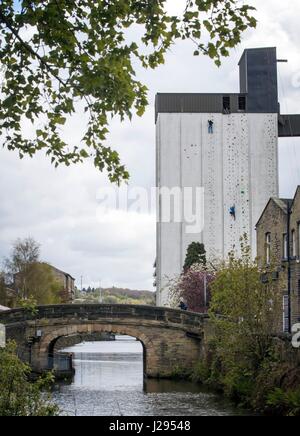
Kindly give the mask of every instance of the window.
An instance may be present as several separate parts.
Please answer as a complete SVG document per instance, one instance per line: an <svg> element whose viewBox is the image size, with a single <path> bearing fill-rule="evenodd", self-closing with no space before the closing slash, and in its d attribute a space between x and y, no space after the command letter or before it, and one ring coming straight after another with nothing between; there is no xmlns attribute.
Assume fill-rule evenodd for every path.
<svg viewBox="0 0 300 436"><path fill-rule="evenodd" d="M266 250L265 255L266 253L266 263L269 265L271 262L271 233L267 233L266 236L265 240L266 244L265 248Z"/></svg>
<svg viewBox="0 0 300 436"><path fill-rule="evenodd" d="M298 256L300 259L300 223L298 223Z"/></svg>
<svg viewBox="0 0 300 436"><path fill-rule="evenodd" d="M283 298L283 332L289 332L289 299L288 295L284 295Z"/></svg>
<svg viewBox="0 0 300 436"><path fill-rule="evenodd" d="M292 254L291 252L292 257L296 257L297 254L296 249L296 234L295 230L292 230L291 235L291 244Z"/></svg>
<svg viewBox="0 0 300 436"><path fill-rule="evenodd" d="M229 113L231 109L230 98L230 96L226 97L223 97L223 110L225 113Z"/></svg>
<svg viewBox="0 0 300 436"><path fill-rule="evenodd" d="M246 111L246 97L244 96L239 96L238 101L238 107L239 111Z"/></svg>
<svg viewBox="0 0 300 436"><path fill-rule="evenodd" d="M283 259L288 259L288 236L289 235L285 234L283 236Z"/></svg>

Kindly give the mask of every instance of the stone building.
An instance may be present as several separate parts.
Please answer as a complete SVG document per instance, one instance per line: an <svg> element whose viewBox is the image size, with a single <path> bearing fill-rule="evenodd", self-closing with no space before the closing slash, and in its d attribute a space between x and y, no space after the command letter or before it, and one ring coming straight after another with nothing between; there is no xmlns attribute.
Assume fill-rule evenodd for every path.
<svg viewBox="0 0 300 436"><path fill-rule="evenodd" d="M49 264L44 264L51 268L52 273L56 280L61 286L59 293L62 303L71 303L75 298L75 280L70 274L63 271ZM21 278L20 273L14 274L14 281L12 286L14 290L18 293L20 286Z"/></svg>
<svg viewBox="0 0 300 436"><path fill-rule="evenodd" d="M5 301L3 305L6 307L6 306L10 307L14 307L18 296L16 290L13 289L9 287L5 287Z"/></svg>
<svg viewBox="0 0 300 436"><path fill-rule="evenodd" d="M54 275L55 275L56 279L60 282L62 286L61 295L62 301L65 303L72 302L75 298L75 279L69 274L56 268L51 265L50 265Z"/></svg>
<svg viewBox="0 0 300 436"><path fill-rule="evenodd" d="M300 186L298 186L294 199L283 199L274 197L269 200L256 226L257 234L257 252L259 265L266 270L264 277L265 280L279 280L282 287L283 299L283 330L288 332L289 328L289 270L290 272L291 315L291 325L300 322Z"/></svg>

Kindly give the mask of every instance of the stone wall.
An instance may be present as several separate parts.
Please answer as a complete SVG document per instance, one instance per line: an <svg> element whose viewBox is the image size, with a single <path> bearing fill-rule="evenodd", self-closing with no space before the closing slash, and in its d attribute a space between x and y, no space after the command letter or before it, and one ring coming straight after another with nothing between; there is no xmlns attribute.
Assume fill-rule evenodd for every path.
<svg viewBox="0 0 300 436"><path fill-rule="evenodd" d="M257 254L260 266L266 266L266 234L271 232L271 246L272 262L281 265L282 260L283 256L283 234L286 233L287 225L287 217L284 211L275 201L271 200L268 204L257 226Z"/></svg>
<svg viewBox="0 0 300 436"><path fill-rule="evenodd" d="M295 232L295 245L296 253L292 253L292 246L291 249L291 256L293 257L291 263L291 271L292 299L293 297L292 306L293 324L300 322L300 188L298 187L293 203L292 207L290 225L290 230Z"/></svg>
<svg viewBox="0 0 300 436"><path fill-rule="evenodd" d="M273 280L272 274L277 271L279 275L278 280L278 284L281 288L283 295L287 295L288 289L288 264L287 259L284 259L284 244L283 235L287 233L287 209L282 200L278 199L271 199L268 204L257 226L257 241L259 265L269 273L268 279ZM291 295L292 317L292 324L299 322L300 318L300 189L298 188L292 207L290 222L290 253L291 259L290 263L291 271ZM271 240L271 260L272 268L266 265L266 234L270 232ZM292 237L292 232L295 232L295 245L293 250Z"/></svg>

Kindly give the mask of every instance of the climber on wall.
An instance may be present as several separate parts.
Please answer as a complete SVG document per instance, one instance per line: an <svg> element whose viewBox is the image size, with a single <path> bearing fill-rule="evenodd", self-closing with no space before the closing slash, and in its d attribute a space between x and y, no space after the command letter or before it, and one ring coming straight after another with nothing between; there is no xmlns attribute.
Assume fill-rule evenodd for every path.
<svg viewBox="0 0 300 436"><path fill-rule="evenodd" d="M213 130L214 122L212 120L208 120L208 132L209 134L213 134Z"/></svg>
<svg viewBox="0 0 300 436"><path fill-rule="evenodd" d="M230 215L234 218L235 221L236 219L236 210L235 205L231 207L230 207L229 211Z"/></svg>

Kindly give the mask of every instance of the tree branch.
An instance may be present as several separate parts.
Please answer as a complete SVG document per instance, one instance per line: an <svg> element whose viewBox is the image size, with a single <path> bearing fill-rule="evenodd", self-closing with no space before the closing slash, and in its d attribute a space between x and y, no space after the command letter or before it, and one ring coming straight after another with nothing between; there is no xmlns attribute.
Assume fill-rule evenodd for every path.
<svg viewBox="0 0 300 436"><path fill-rule="evenodd" d="M58 76L53 73L52 69L42 57L28 44L20 37L19 32L15 29L13 27L6 17L5 16L0 9L0 18L1 20L19 41L25 49L31 53L48 71L59 83L65 87L66 83Z"/></svg>

